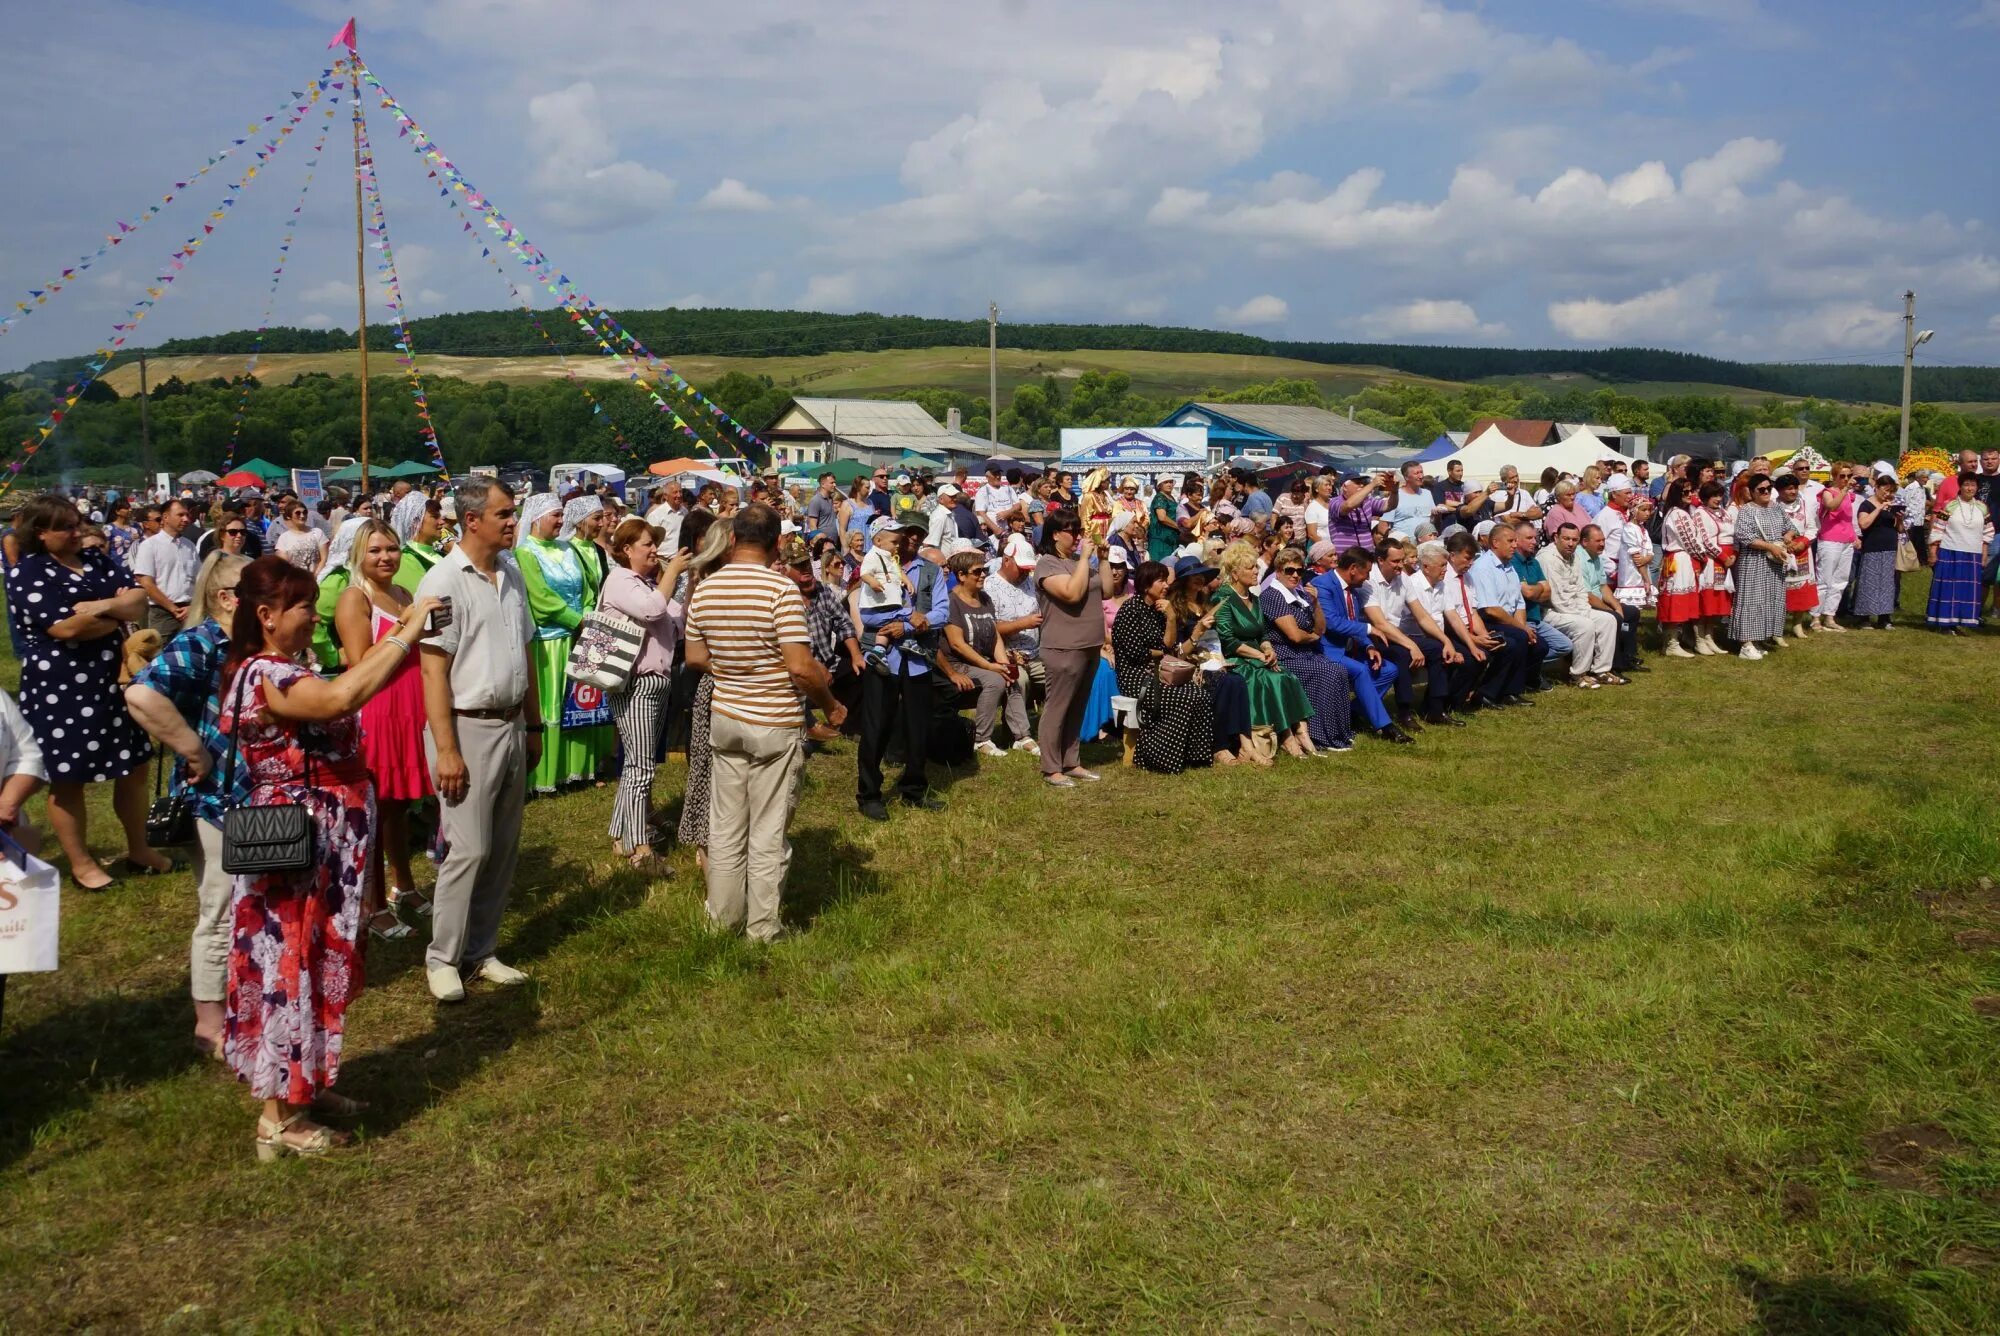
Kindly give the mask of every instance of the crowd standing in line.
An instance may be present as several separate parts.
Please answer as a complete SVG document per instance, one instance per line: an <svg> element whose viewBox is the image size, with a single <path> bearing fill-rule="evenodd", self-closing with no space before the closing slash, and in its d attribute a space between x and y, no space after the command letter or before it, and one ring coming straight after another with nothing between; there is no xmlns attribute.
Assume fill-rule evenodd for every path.
<svg viewBox="0 0 2000 1336"><path fill-rule="evenodd" d="M695 848L711 923L762 942L779 937L790 819L809 754L853 737L858 814L888 822L890 802L941 811L934 768L1029 755L1052 790L1096 782L1081 745L1122 732L1128 763L1158 773L1350 754L1359 736L1397 747L1554 689L1631 686L1650 608L1665 657L1762 656L1808 635L1890 627L1904 572L1932 567L1926 623L1954 635L1980 623L2000 568L1985 487L2000 482L2000 451L1961 457L1953 477L1901 479L1892 466L1735 465L1676 457L1656 479L1643 461L1478 485L1459 470L1308 474L1267 490L1244 472L1178 479L959 470L937 481L878 469L843 492L828 474L797 496L772 474L744 488L668 482L638 516L611 489L518 497L491 477L308 506L294 495L216 497L197 537L193 499L113 500L89 518L64 496L37 496L16 509L0 545L21 701L0 697L0 830L32 842L21 804L46 781L51 825L74 886L90 891L183 866L147 841L148 734L190 808L196 893L189 955L195 1045L230 1068L262 1102L254 1142L261 1158L330 1151L362 1103L335 1090L347 1005L360 989L365 944L429 930L425 982L440 1004L528 977L497 954L529 798L612 781L611 852L648 878L670 877L663 838ZM225 815L263 804L309 808L317 856L306 869L232 877L223 871ZM83 794L109 782L126 856L108 869L89 852ZM652 802L656 770L669 739L683 739L688 761L677 828L665 832ZM571 674L615 624L629 631L630 669L610 690ZM417 884L416 859L427 846L438 867L428 896Z"/></svg>

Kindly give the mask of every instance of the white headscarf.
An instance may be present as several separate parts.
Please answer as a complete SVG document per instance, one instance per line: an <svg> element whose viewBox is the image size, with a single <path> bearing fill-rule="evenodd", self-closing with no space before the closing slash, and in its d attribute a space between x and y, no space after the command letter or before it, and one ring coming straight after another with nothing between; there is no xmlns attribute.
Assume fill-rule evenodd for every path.
<svg viewBox="0 0 2000 1336"><path fill-rule="evenodd" d="M558 541L566 541L573 537L579 524L590 515L604 508L601 498L594 494L587 494L571 500L565 507L563 521L558 534Z"/></svg>
<svg viewBox="0 0 2000 1336"><path fill-rule="evenodd" d="M545 492L532 494L521 506L517 521L517 546L531 536L531 531L540 518L561 508L561 501L552 493Z"/></svg>
<svg viewBox="0 0 2000 1336"><path fill-rule="evenodd" d="M412 491L396 504L389 521L390 526L402 542L409 543L421 525L429 502L420 492Z"/></svg>
<svg viewBox="0 0 2000 1336"><path fill-rule="evenodd" d="M362 515L353 515L342 521L331 542L328 557L328 569L347 567L356 533L369 517Z"/></svg>

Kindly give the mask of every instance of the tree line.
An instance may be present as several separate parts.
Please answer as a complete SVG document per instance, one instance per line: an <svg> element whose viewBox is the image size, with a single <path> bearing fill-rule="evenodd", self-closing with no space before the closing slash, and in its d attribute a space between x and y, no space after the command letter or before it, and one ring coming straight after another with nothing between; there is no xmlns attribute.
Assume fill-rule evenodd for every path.
<svg viewBox="0 0 2000 1336"><path fill-rule="evenodd" d="M1159 422L1189 397L1216 402L1299 404L1348 413L1417 447L1490 416L1594 422L1658 438L1672 431L1727 431L1742 436L1758 426L1803 426L1811 444L1831 459L1894 458L1899 421L1895 411L1859 410L1826 399L1771 400L1751 408L1724 397L1687 394L1645 399L1608 390L1554 392L1530 386L1482 383L1447 389L1420 383L1391 383L1329 399L1312 380L1290 379L1168 397L1138 393L1125 373L1092 371L1073 378L1051 376L1017 385L999 416L999 440L1013 449L1055 449L1063 427L1146 425ZM637 468L661 458L740 453L737 443L692 405L678 404L684 420L702 430L705 446L688 442L638 387L625 382L592 383L588 393L569 381L480 382L434 376L426 382L431 415L449 467L599 461ZM268 386L251 377L184 382L172 376L152 387L147 403L153 469L181 473L260 457L285 467L310 467L359 450L359 382L353 378L311 374ZM142 467L140 403L99 382L71 411L30 466L29 479L130 480ZM429 459L414 405L403 381L386 377L370 379L370 456L379 463ZM790 391L767 378L732 371L701 387L707 396L754 430L767 428L790 400ZM2000 419L1972 417L1919 403L1912 414L1912 444L1952 450L2000 445ZM0 429L12 443L28 438L55 400L53 384L29 381L0 392ZM909 395L941 423L955 407L969 435L986 436L989 410L985 397L930 387Z"/></svg>
<svg viewBox="0 0 2000 1336"><path fill-rule="evenodd" d="M1277 340L1230 332L1142 324L1002 324L1000 342L1011 349L1057 352L1100 349L1265 355L1326 364L1378 366L1428 378L1463 381L1568 373L1610 382L1690 382L1756 389L1791 397L1886 403L1900 400L1899 365L1745 363L1662 349L1521 349ZM987 340L985 321L887 315L706 308L623 311L616 316L640 340L660 352L722 356L779 357L936 346L977 346ZM517 309L428 316L409 322L413 342L421 352L475 356L536 356L550 350ZM2000 367L1918 366L1914 373L1914 395L1933 402L2000 402ZM262 338L265 352L329 352L356 346L352 332L274 326ZM158 354L248 354L257 340L253 330L168 341L153 350ZM544 312L541 324L565 354L597 352L561 312ZM79 357L27 368L36 379L72 378ZM369 348L389 351L394 331L371 327Z"/></svg>

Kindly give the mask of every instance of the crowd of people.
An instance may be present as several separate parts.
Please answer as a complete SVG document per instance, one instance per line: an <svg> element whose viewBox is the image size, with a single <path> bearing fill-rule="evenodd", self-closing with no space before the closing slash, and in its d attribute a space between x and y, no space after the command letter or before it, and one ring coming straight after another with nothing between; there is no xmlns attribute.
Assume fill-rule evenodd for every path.
<svg viewBox="0 0 2000 1336"><path fill-rule="evenodd" d="M858 815L888 822L890 803L940 811L932 766L1031 765L1051 790L1098 782L1082 744L1111 734L1130 764L1156 773L1326 757L1529 706L1545 690L1629 687L1648 652L1757 659L1808 635L1890 627L1904 573L1932 567L1926 623L1955 635L1980 623L1997 576L1985 486L2000 481L1997 450L1943 478L1900 478L1892 465L1736 464L1608 460L1572 479L1550 470L1531 489L1510 469L1489 486L1446 474L1295 472L1273 489L1244 472L1140 478L991 469L932 480L878 469L843 492L830 474L795 490L771 474L744 487L664 485L639 515L608 489L517 496L491 478L308 505L292 494L156 502L39 495L18 506L0 542L21 702L0 696L0 830L33 843L23 804L41 784L71 884L88 892L191 865L197 890L189 957L195 1044L251 1087L259 1157L326 1153L363 1104L336 1091L346 1007L361 987L365 944L428 930L425 980L441 1004L527 977L497 955L529 799L614 782L609 850L646 878L670 877L663 841L694 849L712 925L766 943L779 937L790 819L808 755L852 738ZM228 814L265 806L306 808L313 856L304 866L229 874ZM108 867L89 848L85 793L109 783L125 855ZM652 789L670 741L688 755L677 829L663 830ZM606 627L630 643L630 666L608 690L577 656ZM151 786L185 802L191 829L175 835L148 797ZM435 884L420 889L414 865L428 847Z"/></svg>

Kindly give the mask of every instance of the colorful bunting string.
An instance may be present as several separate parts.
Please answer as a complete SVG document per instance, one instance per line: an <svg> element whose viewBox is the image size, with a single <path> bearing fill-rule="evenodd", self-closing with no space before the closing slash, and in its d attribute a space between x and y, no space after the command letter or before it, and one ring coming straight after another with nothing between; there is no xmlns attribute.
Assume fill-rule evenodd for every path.
<svg viewBox="0 0 2000 1336"><path fill-rule="evenodd" d="M243 371L238 401L233 415L229 439L220 473L226 477L233 469L233 461L248 408L252 379L260 359L265 338L273 316L277 294L290 257L301 215L338 108L338 103L330 103L326 108L320 128L306 165L307 170L294 207L289 216L279 248L276 266L272 272L265 308ZM344 72L344 62L337 62L333 72Z"/></svg>
<svg viewBox="0 0 2000 1336"><path fill-rule="evenodd" d="M385 303L394 325L396 358L409 382L418 417L420 431L429 447L431 460L446 482L450 480L417 364L414 346L406 320L406 307L395 263L372 147L367 134L361 91L357 84L353 99L353 117L357 138L357 171L369 208L368 247L380 253L376 271L384 277L388 295Z"/></svg>
<svg viewBox="0 0 2000 1336"><path fill-rule="evenodd" d="M638 361L677 392L701 404L717 429L729 431L746 445L764 452L766 443L709 400L650 351L641 342L551 265L546 256L491 204L436 145L364 63L357 61L360 76L380 94L382 107L392 113L417 152L442 176L441 196L456 191L506 249L531 270L540 285L553 296L578 327L590 334L599 351L634 368L627 377L644 388L659 410L667 414L677 430L707 449L707 440L691 428L637 368Z"/></svg>
<svg viewBox="0 0 2000 1336"><path fill-rule="evenodd" d="M0 337L4 337L18 323L25 319L157 215L179 195L261 133L262 129L307 95L302 92L289 92L276 111L249 125L243 135L207 158L206 163L182 180L177 180L159 202L148 206L130 222L119 220L97 249L62 270L56 278L28 291L29 301L16 301L12 312L0 319ZM322 72L322 81L331 75L331 69Z"/></svg>
<svg viewBox="0 0 2000 1336"><path fill-rule="evenodd" d="M274 156L329 86L337 90L344 86L340 81L329 84L333 71L330 67L316 83L307 101L296 104L289 119L270 140L260 144L249 167L227 190L216 209L206 214L198 232L192 234L175 250L140 299L127 310L123 319L111 326L114 337L94 350L77 380L60 393L57 406L48 413L21 445L17 457L8 464L5 476L0 478L0 495L4 495L84 393L97 379L208 238L226 218L243 189Z"/></svg>

